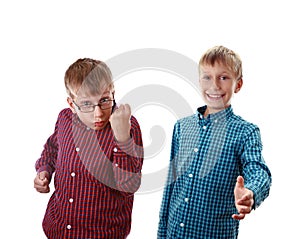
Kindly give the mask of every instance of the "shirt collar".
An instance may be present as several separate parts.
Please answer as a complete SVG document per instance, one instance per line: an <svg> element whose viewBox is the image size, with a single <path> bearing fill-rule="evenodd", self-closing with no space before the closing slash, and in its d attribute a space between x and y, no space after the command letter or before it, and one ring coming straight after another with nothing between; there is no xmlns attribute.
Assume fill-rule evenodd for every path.
<svg viewBox="0 0 300 239"><path fill-rule="evenodd" d="M199 107L197 110L197 112L199 120L213 121L218 120L226 119L233 115L233 111L231 105L227 108L223 110L213 114L209 114L205 119L204 114L207 108L206 104L205 106Z"/></svg>

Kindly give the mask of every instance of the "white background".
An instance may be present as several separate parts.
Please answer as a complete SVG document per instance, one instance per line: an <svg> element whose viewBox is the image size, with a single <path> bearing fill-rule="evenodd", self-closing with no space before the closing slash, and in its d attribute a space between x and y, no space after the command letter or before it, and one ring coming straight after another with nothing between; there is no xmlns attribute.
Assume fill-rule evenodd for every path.
<svg viewBox="0 0 300 239"><path fill-rule="evenodd" d="M258 209L241 222L239 238L299 238L299 174L297 161L299 161L299 125L296 115L299 108L299 65L300 45L299 28L297 24L300 20L297 1L242 1L238 0L216 1L112 1L30 1L13 0L0 2L0 24L1 110L1 171L0 238L23 238L38 239L45 238L41 226L42 219L50 194L39 194L32 188L35 175L34 165L41 152L44 143L53 130L57 115L62 108L67 107L63 79L64 73L68 66L80 57L88 57L105 60L128 51L145 48L160 48L175 51L197 62L204 51L215 45L224 45L239 53L243 61L244 69L244 89L233 98L234 112L255 123L260 127L264 144L264 157L273 174L273 183L270 196ZM132 230L129 238L156 238L158 215L162 195L162 191L159 187L156 191L145 193L137 192L133 212ZM145 144L151 144L150 129L154 122L165 128L167 138L164 150L155 159L145 161L143 172L147 173L166 166L169 159L168 153L172 127L176 119L166 108L148 106L135 113L142 127ZM140 78L146 84L154 82L156 77L169 79L163 82L170 82L174 76L154 71L145 72L125 76L123 82L131 77L135 79L132 84L116 83L117 99L126 94L127 90L134 89ZM203 104L198 95L190 93L188 97L193 108ZM174 83L169 86L186 96L180 84Z"/></svg>

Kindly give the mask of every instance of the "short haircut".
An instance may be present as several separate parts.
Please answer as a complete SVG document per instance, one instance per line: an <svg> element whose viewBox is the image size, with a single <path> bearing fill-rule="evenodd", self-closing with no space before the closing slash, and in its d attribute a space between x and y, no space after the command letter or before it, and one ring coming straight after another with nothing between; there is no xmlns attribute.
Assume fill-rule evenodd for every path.
<svg viewBox="0 0 300 239"><path fill-rule="evenodd" d="M209 65L214 66L215 62L216 63L222 64L227 67L234 73L237 78L238 79L242 78L242 62L238 54L237 54L233 51L223 46L215 46L215 47L208 49L202 56L199 62L199 71L201 75L201 73L200 66Z"/></svg>
<svg viewBox="0 0 300 239"><path fill-rule="evenodd" d="M78 95L79 91L93 96L95 95L102 94L105 89L108 88L114 92L114 86L111 72L109 68L105 63L101 61L88 58L77 59L79 60L70 65L65 74L64 80L65 84L66 90L69 96L74 99Z"/></svg>

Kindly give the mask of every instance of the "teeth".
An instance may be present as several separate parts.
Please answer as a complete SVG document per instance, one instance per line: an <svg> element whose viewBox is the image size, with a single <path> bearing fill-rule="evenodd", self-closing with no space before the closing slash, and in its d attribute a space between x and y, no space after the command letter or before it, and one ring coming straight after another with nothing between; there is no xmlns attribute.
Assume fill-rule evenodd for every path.
<svg viewBox="0 0 300 239"><path fill-rule="evenodd" d="M214 98L221 98L223 96L219 95L208 95L209 97Z"/></svg>

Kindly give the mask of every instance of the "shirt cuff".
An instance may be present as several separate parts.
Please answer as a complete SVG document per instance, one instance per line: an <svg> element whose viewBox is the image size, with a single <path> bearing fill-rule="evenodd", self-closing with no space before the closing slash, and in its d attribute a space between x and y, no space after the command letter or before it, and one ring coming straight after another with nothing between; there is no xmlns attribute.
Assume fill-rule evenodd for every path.
<svg viewBox="0 0 300 239"><path fill-rule="evenodd" d="M49 181L51 181L52 175L53 173L51 167L50 167L46 165L42 166L37 170L37 174L38 173L45 171L49 173Z"/></svg>

